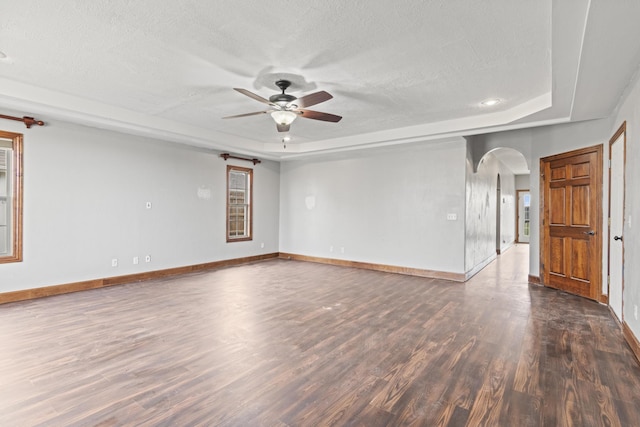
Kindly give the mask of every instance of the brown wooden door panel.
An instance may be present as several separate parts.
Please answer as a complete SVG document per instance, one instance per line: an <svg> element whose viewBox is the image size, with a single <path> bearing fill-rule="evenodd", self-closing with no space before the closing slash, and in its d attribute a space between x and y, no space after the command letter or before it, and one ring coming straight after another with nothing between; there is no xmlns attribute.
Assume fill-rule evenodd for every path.
<svg viewBox="0 0 640 427"><path fill-rule="evenodd" d="M567 179L566 172L566 168L564 164L560 164L562 165L556 165L555 167L551 165L550 166L550 172L549 176L552 183L556 181L563 180Z"/></svg>
<svg viewBox="0 0 640 427"><path fill-rule="evenodd" d="M565 188L563 187L561 188L551 188L549 192L550 197L549 198L549 218L550 224L555 225L563 225L566 223L566 219L565 215L566 211L566 205Z"/></svg>
<svg viewBox="0 0 640 427"><path fill-rule="evenodd" d="M589 249L589 241L585 239L578 239L567 237L551 237L551 243L550 247L551 255L551 260L549 268L550 273L557 277L567 277L573 279L578 279L584 281L588 281L590 276Z"/></svg>
<svg viewBox="0 0 640 427"><path fill-rule="evenodd" d="M584 163L580 163L571 165L571 175L573 179L583 177L589 177L591 173L590 163L586 162Z"/></svg>
<svg viewBox="0 0 640 427"><path fill-rule="evenodd" d="M571 264L570 275L571 279L584 281L585 282L589 282L591 277L590 272L590 267L589 256L590 254L589 241L585 239L570 239L571 255Z"/></svg>
<svg viewBox="0 0 640 427"><path fill-rule="evenodd" d="M542 277L545 285L590 298L599 299L601 284L601 213L602 147L597 146L541 159L541 243Z"/></svg>
<svg viewBox="0 0 640 427"><path fill-rule="evenodd" d="M573 226L582 226L589 227L593 222L590 216L590 185L572 185L571 204L571 209L570 224Z"/></svg>
<svg viewBox="0 0 640 427"><path fill-rule="evenodd" d="M546 286L557 289L576 295L582 296L590 298L591 283L583 281L567 278L557 278L552 276L552 281Z"/></svg>

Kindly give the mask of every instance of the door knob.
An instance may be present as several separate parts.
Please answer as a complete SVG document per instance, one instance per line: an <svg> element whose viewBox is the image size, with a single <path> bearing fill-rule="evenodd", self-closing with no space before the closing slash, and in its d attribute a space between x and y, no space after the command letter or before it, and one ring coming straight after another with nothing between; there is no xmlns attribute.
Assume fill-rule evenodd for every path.
<svg viewBox="0 0 640 427"><path fill-rule="evenodd" d="M614 236L614 240L617 241L622 241L623 239L623 237L621 236Z"/></svg>
<svg viewBox="0 0 640 427"><path fill-rule="evenodd" d="M591 230L592 231L585 231L582 233L593 236L594 234L595 236L595 231Z"/></svg>

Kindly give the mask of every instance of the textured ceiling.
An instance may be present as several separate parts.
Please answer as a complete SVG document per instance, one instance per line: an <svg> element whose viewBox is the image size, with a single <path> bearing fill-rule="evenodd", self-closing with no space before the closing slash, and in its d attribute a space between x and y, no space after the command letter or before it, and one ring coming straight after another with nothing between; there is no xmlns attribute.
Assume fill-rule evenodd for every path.
<svg viewBox="0 0 640 427"><path fill-rule="evenodd" d="M444 0L408 0L398 3L378 1L263 1L128 0L60 1L4 0L0 4L0 49L7 57L0 60L0 107L23 110L44 120L58 118L200 146L279 159L355 147L365 147L549 123L602 117L610 113L640 62L640 34L631 17L640 16L640 2L521 0L456 1ZM285 77L294 83L288 92L298 96L325 89L335 98L310 109L341 115L344 119L336 124L299 118L292 125L286 150L272 120L267 114L222 121L223 116L260 111L266 106L231 89L239 86L265 97L276 93L275 80ZM593 83L607 68L598 62L599 55L626 52L612 81ZM480 106L482 100L497 97L503 101L493 108ZM580 99L579 114L573 112L575 101ZM614 39L619 51L606 42Z"/></svg>

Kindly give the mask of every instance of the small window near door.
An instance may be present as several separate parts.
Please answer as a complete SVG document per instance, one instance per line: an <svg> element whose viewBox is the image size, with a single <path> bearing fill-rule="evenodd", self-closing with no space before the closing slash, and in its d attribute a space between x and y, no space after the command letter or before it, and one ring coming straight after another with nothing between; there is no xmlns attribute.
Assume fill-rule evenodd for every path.
<svg viewBox="0 0 640 427"><path fill-rule="evenodd" d="M253 170L251 169L228 165L227 168L227 242L231 242L252 240L252 198Z"/></svg>
<svg viewBox="0 0 640 427"><path fill-rule="evenodd" d="M0 263L22 262L22 134L0 131Z"/></svg>

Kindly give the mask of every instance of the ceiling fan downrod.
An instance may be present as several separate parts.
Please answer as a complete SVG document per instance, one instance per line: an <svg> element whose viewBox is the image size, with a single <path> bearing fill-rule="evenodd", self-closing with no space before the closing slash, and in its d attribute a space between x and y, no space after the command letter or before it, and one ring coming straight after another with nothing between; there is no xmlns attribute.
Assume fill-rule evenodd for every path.
<svg viewBox="0 0 640 427"><path fill-rule="evenodd" d="M298 98L292 95L285 94L285 90L291 85L291 82L287 80L279 80L275 82L276 86L282 90L283 93L270 96L269 101L275 104L282 106L294 101Z"/></svg>

